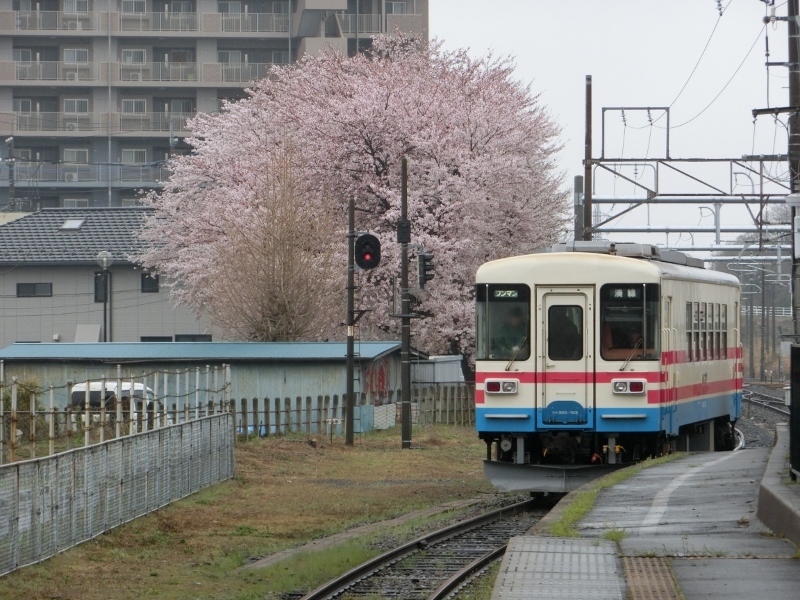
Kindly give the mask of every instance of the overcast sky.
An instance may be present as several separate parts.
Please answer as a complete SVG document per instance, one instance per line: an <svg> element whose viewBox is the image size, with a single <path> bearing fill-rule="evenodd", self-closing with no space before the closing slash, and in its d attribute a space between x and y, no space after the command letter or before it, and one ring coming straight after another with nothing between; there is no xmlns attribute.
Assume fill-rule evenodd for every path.
<svg viewBox="0 0 800 600"><path fill-rule="evenodd" d="M563 130L559 165L565 176L565 185L571 189L573 176L583 174L586 74L593 77L594 158L601 156L601 107L670 107L670 156L674 158L738 158L746 154L786 153L786 128L769 117L759 117L754 126L751 109L788 105L787 73L784 67L765 68L766 37L773 62L786 59L787 36L785 22L764 26L765 4L758 0L723 0L721 18L716 0L562 0L550 3L537 0L430 0L431 37L441 39L447 48L469 48L474 56L491 52L515 57L518 79L528 84ZM625 125L620 112L606 112L605 156L633 158L666 156L665 118L660 118L651 128L646 111L625 111ZM597 194L621 196L642 195L632 185L608 178L598 182ZM691 207L681 214L682 223L713 226L710 212ZM731 208L723 210L723 225L743 222L748 219ZM645 210L623 218L622 225L647 224ZM737 174L738 191L750 188L750 180ZM656 219L679 222L675 212ZM772 165L776 175L785 169L785 162ZM777 16L784 16L787 8L778 1ZM650 117L655 120L661 113L651 110ZM730 177L721 173L723 185Z"/></svg>

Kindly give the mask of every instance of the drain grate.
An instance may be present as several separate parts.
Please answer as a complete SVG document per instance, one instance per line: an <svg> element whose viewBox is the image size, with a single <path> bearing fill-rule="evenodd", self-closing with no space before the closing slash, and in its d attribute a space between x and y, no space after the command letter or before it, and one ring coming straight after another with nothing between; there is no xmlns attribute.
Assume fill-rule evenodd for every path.
<svg viewBox="0 0 800 600"><path fill-rule="evenodd" d="M633 600L682 600L683 596L677 590L674 575L666 558L646 557L623 557L622 560L629 590L629 597Z"/></svg>

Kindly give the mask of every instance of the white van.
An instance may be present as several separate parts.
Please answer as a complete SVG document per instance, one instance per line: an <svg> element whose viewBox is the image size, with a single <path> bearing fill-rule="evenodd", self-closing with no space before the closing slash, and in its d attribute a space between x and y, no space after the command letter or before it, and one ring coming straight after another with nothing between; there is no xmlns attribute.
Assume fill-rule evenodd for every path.
<svg viewBox="0 0 800 600"><path fill-rule="evenodd" d="M150 421L152 427L152 410L160 411L159 403L155 398L153 390L141 383L133 383L133 403L130 402L131 394L131 381L122 381L119 396L117 392L118 381L114 380L105 380L105 394L102 393L103 381L90 381L89 396L89 403L93 421L99 421L100 417L101 403L104 402L107 413L107 419L113 419L116 414L116 406L115 401L118 397L121 401L124 419L137 420L137 416L146 410L151 413ZM70 403L74 414L79 414L85 411L86 395L86 382L74 384L72 390ZM167 423L172 424L172 418L168 416ZM156 418L159 423L161 418L159 414Z"/></svg>

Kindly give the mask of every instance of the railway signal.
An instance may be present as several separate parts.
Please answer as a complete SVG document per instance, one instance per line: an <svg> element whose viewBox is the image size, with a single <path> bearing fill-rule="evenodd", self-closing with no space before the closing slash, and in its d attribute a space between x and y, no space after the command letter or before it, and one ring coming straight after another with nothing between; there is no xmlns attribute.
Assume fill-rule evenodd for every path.
<svg viewBox="0 0 800 600"><path fill-rule="evenodd" d="M433 263L433 255L424 252L419 254L417 258L418 262L418 284L420 289L424 289L427 281L429 281L433 279L435 275L433 272L435 267Z"/></svg>
<svg viewBox="0 0 800 600"><path fill-rule="evenodd" d="M380 261L381 255L381 247L379 239L375 236L371 234L361 234L355 241L354 257L356 265L362 269L367 270L377 267Z"/></svg>

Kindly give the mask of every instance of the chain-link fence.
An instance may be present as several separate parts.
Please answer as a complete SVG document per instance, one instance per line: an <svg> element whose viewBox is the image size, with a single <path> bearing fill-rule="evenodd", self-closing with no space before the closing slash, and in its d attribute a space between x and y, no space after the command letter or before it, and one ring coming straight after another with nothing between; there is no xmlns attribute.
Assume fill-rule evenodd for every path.
<svg viewBox="0 0 800 600"><path fill-rule="evenodd" d="M234 416L226 410L174 425L135 434L42 458L0 466L0 576L18 568L37 562L217 482L231 478L233 474Z"/></svg>

